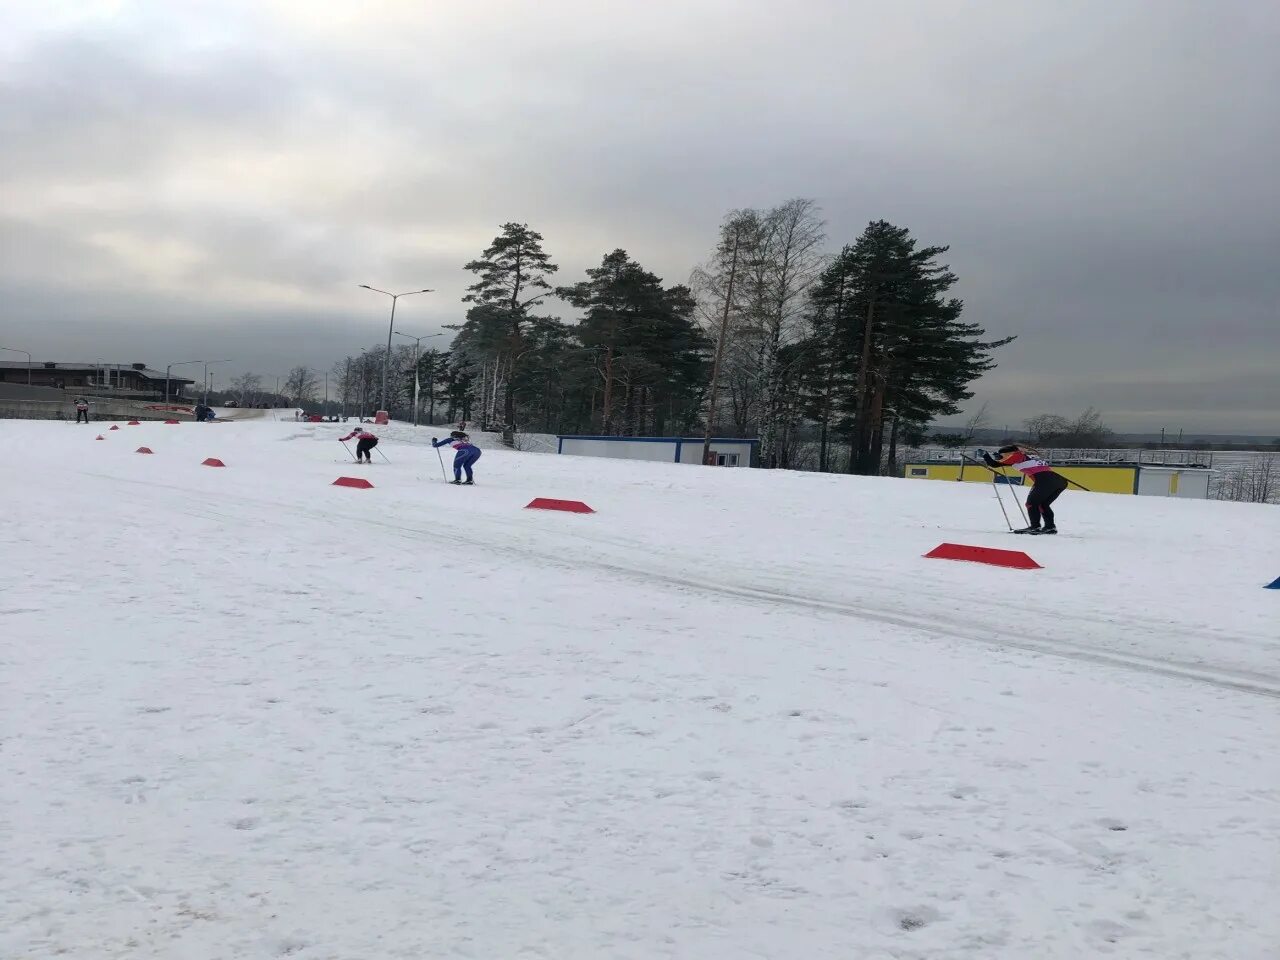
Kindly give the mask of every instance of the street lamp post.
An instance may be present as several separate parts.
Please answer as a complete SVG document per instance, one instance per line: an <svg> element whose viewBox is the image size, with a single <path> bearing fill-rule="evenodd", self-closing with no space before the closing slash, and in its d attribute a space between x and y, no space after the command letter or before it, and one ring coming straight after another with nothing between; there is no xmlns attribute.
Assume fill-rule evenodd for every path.
<svg viewBox="0 0 1280 960"><path fill-rule="evenodd" d="M24 354L27 359L27 386L32 387L32 354L24 350L5 347L0 347L0 350Z"/></svg>
<svg viewBox="0 0 1280 960"><path fill-rule="evenodd" d="M394 321L396 302L400 297L422 293L434 292L430 289L421 289L398 294L394 294L362 283L361 288L386 295L391 298L392 304L386 351L383 367L381 393L381 410L388 410L388 379L389 361L391 349L392 335L394 331Z"/></svg>
<svg viewBox="0 0 1280 960"><path fill-rule="evenodd" d="M209 360L201 361L204 365L204 390L202 402L207 407L209 388L209 374L208 369L209 365L218 363L233 362L228 359L223 359L219 360Z"/></svg>
<svg viewBox="0 0 1280 960"><path fill-rule="evenodd" d="M171 371L173 367L183 365L195 363L202 363L202 360L191 360L171 363L166 366L165 389L165 395L164 400L167 405L170 399L170 383Z"/></svg>
<svg viewBox="0 0 1280 960"><path fill-rule="evenodd" d="M414 355L414 374L415 372L413 411L413 424L416 428L418 422L420 405L419 400L420 389L419 362L420 343L422 339L427 339L445 335L440 333L416 337L397 331L393 331L397 334L415 342Z"/></svg>

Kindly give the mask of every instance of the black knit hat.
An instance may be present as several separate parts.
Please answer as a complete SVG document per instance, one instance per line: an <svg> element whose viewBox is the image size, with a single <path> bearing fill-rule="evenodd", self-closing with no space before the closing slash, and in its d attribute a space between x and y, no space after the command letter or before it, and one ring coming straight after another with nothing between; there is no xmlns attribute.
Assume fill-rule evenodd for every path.
<svg viewBox="0 0 1280 960"><path fill-rule="evenodd" d="M1018 445L1013 444L999 448L998 452L1002 454L1006 454L1018 451L1020 449Z"/></svg>

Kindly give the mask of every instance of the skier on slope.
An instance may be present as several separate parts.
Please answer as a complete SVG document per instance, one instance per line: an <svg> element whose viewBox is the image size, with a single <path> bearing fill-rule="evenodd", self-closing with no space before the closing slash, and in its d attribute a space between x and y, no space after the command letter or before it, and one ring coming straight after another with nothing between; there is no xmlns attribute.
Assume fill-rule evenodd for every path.
<svg viewBox="0 0 1280 960"><path fill-rule="evenodd" d="M456 452L453 467L455 478L451 483L455 485L473 485L474 481L472 467L481 455L480 449L471 442L466 434L459 430L451 431L450 437L442 440L432 439L432 446L436 448L447 445L452 445ZM466 481L462 481L461 477L464 470L466 474Z"/></svg>
<svg viewBox="0 0 1280 960"><path fill-rule="evenodd" d="M77 397L75 401L76 417L76 424L81 423L81 417L86 424L89 422L89 404L86 398L82 397Z"/></svg>
<svg viewBox="0 0 1280 960"><path fill-rule="evenodd" d="M984 450L977 451L985 463L991 468L1012 467L1031 480L1032 488L1026 499L1026 507L1030 526L1013 532L1021 534L1056 534L1055 517L1051 505L1069 484L1066 478L1052 470L1047 461L1015 444L998 448L999 459L993 458Z"/></svg>
<svg viewBox="0 0 1280 960"><path fill-rule="evenodd" d="M340 438L340 442L346 442L353 438L357 438L356 459L357 463L365 462L372 463L371 454L372 449L378 444L378 437L362 427L355 427L347 436Z"/></svg>

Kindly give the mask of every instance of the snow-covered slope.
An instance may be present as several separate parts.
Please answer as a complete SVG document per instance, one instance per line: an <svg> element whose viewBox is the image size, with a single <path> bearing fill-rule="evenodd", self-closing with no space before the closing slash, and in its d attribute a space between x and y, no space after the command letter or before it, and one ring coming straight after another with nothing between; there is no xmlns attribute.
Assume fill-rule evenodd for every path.
<svg viewBox="0 0 1280 960"><path fill-rule="evenodd" d="M968 485L726 470L484 451L475 489L445 486L436 453L393 426L381 448L392 463L343 466L342 427L260 421L121 428L1 421L0 636L0 957L234 958L889 958L1274 957L1280 934L1274 903L1280 878L1280 592L1260 589L1280 573L1280 511L1267 507L1068 494L1059 503L1060 538L1009 538L990 489ZM1029 550L1046 569L1011 571L921 558L942 540ZM586 499L599 513L586 517L521 509L534 496ZM362 492L329 485L360 470L376 487Z"/></svg>

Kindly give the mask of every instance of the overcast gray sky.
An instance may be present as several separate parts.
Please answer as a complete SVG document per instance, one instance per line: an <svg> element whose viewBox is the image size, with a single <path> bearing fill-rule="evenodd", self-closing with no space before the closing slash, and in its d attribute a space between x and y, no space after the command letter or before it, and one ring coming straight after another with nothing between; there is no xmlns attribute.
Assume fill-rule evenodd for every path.
<svg viewBox="0 0 1280 960"><path fill-rule="evenodd" d="M0 1L0 343L51 359L167 362L205 355L237 358L231 370L283 373L296 362L320 367L385 337L387 302L356 285L439 291L401 302L402 330L427 334L462 317L463 266L510 219L539 229L568 283L618 245L671 283L708 254L724 211L809 196L821 204L834 250L879 217L907 226L925 243L949 243L968 319L1018 338L976 390L998 424L1097 405L1115 427L1280 434L1280 3L1257 0L1003 0L989 3L736 0L368 0Z"/></svg>

